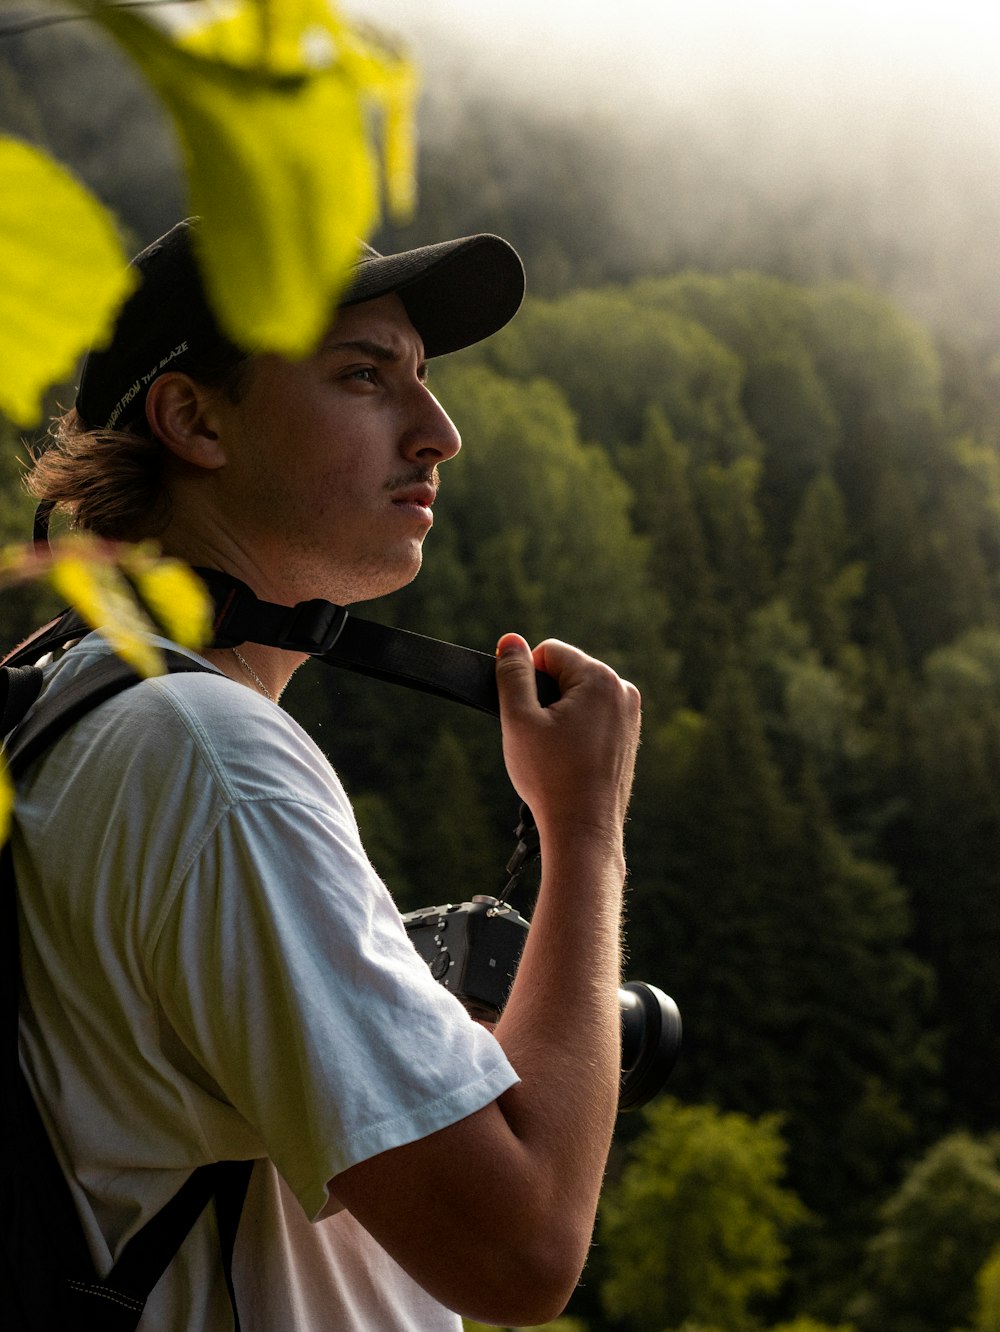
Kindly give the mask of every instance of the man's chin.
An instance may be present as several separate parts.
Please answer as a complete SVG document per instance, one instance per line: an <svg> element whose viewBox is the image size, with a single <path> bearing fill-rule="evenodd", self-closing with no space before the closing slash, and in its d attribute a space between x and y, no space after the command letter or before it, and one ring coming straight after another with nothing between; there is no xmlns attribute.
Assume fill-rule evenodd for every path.
<svg viewBox="0 0 1000 1332"><path fill-rule="evenodd" d="M378 600L398 591L412 583L420 571L422 563L422 554L418 546L413 559L406 561L402 561L392 570L386 569L370 572L366 577L357 579L349 593L339 599L339 604L347 605Z"/></svg>

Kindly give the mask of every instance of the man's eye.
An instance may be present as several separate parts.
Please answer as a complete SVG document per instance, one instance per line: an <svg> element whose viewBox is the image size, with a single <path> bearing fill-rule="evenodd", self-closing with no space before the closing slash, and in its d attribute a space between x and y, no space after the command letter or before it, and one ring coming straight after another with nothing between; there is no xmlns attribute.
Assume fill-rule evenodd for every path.
<svg viewBox="0 0 1000 1332"><path fill-rule="evenodd" d="M348 373L347 378L369 383L375 383L377 379L377 371L375 367L368 366L352 370Z"/></svg>

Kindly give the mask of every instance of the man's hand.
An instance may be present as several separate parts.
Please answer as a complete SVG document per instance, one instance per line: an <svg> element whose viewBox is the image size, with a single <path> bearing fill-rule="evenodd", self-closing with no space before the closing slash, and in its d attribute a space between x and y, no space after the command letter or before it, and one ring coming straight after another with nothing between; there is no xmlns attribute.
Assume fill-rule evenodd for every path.
<svg viewBox="0 0 1000 1332"><path fill-rule="evenodd" d="M542 834L580 827L620 836L630 795L639 736L640 700L638 691L606 665L557 640L546 640L532 651L521 636L506 633L498 644L497 676L506 766L516 791L528 805ZM553 676L562 696L548 708L539 705L533 676L536 669Z"/></svg>

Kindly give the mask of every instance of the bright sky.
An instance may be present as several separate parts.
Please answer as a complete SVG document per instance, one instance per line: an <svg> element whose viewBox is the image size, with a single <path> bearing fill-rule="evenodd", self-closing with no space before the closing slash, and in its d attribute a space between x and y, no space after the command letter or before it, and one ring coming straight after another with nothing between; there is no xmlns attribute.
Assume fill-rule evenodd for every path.
<svg viewBox="0 0 1000 1332"><path fill-rule="evenodd" d="M677 0L501 0L343 0L348 9L406 37L418 35L424 21L470 36L472 57L491 75L520 68L531 83L610 81L620 87L655 86L669 98L682 100L762 82L782 84L797 95L867 91L890 97L947 86L960 95L995 96L1000 85L1000 4L995 0L949 0L948 4L914 0Z"/></svg>

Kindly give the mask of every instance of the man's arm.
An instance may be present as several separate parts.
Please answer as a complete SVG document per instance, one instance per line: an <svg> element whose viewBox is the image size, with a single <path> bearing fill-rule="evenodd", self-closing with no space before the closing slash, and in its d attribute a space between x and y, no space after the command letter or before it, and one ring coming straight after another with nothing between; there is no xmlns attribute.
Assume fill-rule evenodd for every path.
<svg viewBox="0 0 1000 1332"><path fill-rule="evenodd" d="M522 1080L487 1107L438 1132L355 1165L331 1181L331 1191L411 1276L445 1305L481 1320L521 1325L549 1321L564 1308L585 1261L616 1112L620 1059L619 977L621 901L625 873L622 836L639 732L639 693L606 666L563 644L548 640L531 654L524 640L510 634L501 639L497 670L507 767L517 792L531 807L540 833L543 871L538 901L512 992L494 1034ZM538 705L534 683L535 666L557 678L562 698L547 710Z"/></svg>

